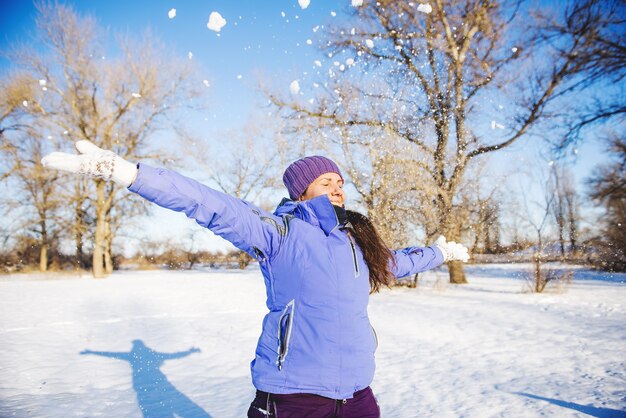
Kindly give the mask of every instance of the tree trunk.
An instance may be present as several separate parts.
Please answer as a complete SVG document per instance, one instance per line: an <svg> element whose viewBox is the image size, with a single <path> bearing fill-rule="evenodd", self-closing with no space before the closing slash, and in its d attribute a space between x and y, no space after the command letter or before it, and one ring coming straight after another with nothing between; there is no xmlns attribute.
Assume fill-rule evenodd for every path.
<svg viewBox="0 0 626 418"><path fill-rule="evenodd" d="M81 269L85 268L84 256L83 243L83 236L81 231L77 231L75 235L76 257L76 265L77 269Z"/></svg>
<svg viewBox="0 0 626 418"><path fill-rule="evenodd" d="M105 198L105 182L102 180L98 180L96 184L96 194L97 198L96 207L96 222L94 244L92 273L95 278L101 278L105 277L104 264L104 258L106 230L105 210L104 210L103 205Z"/></svg>
<svg viewBox="0 0 626 418"><path fill-rule="evenodd" d="M106 246L104 252L104 269L106 274L108 275L113 273L113 262L111 252L110 244L109 240L105 240Z"/></svg>
<svg viewBox="0 0 626 418"><path fill-rule="evenodd" d="M542 253L538 252L534 254L534 282L535 280L534 286L534 290L536 293L540 293L544 290L546 283L543 277L542 270L542 259L541 254Z"/></svg>
<svg viewBox="0 0 626 418"><path fill-rule="evenodd" d="M75 190L74 224L75 233L74 238L76 250L76 265L77 269L85 269L88 263L85 259L84 246L84 212L82 208L83 194L80 185L83 180L81 179L77 184Z"/></svg>
<svg viewBox="0 0 626 418"><path fill-rule="evenodd" d="M450 283L457 284L466 284L468 283L465 276L462 262L458 261L452 261L448 263L449 274L450 278Z"/></svg>
<svg viewBox="0 0 626 418"><path fill-rule="evenodd" d="M575 214L575 210L572 202L568 202L568 219L569 227L570 249L570 254L575 255L577 252L577 241L578 237L577 218Z"/></svg>
<svg viewBox="0 0 626 418"><path fill-rule="evenodd" d="M420 276L419 273L416 273L413 277L413 279L408 282L408 287L411 288L417 288L417 285L419 281Z"/></svg>
<svg viewBox="0 0 626 418"><path fill-rule="evenodd" d="M440 216L440 224L442 226L441 230L448 241L452 241L459 242L460 232L460 225L452 221L453 217L453 212L452 208L445 208L440 212L446 215ZM453 284L467 284L468 282L464 273L463 264L461 261L451 261L447 263L449 274L449 282ZM452 197L447 200L452 202Z"/></svg>
<svg viewBox="0 0 626 418"><path fill-rule="evenodd" d="M113 274L112 248L112 236L111 232L110 211L105 218L105 239L104 241L105 245L104 256L104 260L105 270L106 274Z"/></svg>
<svg viewBox="0 0 626 418"><path fill-rule="evenodd" d="M47 236L47 232L45 228L45 222L42 222L42 233L40 251L40 263L39 268L40 272L46 272L48 265L48 251Z"/></svg>
<svg viewBox="0 0 626 418"><path fill-rule="evenodd" d="M565 241L564 232L565 226L561 223L559 223L559 236L560 254L560 258L562 262L565 258L565 251L566 253L565 246Z"/></svg>

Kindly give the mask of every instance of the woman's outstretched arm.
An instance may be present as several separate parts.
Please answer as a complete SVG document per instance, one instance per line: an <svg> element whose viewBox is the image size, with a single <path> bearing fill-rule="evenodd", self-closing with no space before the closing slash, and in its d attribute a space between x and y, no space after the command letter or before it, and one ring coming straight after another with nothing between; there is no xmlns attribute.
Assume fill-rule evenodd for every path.
<svg viewBox="0 0 626 418"><path fill-rule="evenodd" d="M255 205L220 192L171 170L155 168L139 163L137 177L127 189L162 207L184 213L199 224L232 243L237 247L256 257L260 251L266 256L271 255L278 246L282 237L280 232L285 230L281 219L262 211Z"/></svg>
<svg viewBox="0 0 626 418"><path fill-rule="evenodd" d="M410 247L399 250L392 251L395 259L395 269L392 265L392 271L397 278L401 278L435 268L444 263L450 261L461 261L466 262L469 258L468 249L461 244L452 241L447 242L444 236L440 236L436 241L434 245L427 247Z"/></svg>

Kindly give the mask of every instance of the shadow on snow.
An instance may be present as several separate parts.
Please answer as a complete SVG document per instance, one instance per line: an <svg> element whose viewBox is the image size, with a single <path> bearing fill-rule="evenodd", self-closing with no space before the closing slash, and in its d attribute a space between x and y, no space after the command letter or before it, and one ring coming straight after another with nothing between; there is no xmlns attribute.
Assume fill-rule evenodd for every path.
<svg viewBox="0 0 626 418"><path fill-rule="evenodd" d="M79 354L84 355L95 355L127 361L132 369L132 384L137 396L137 402L145 418L171 418L175 417L186 418L210 418L210 415L170 383L165 375L160 369L166 360L180 359L201 350L194 348L185 351L174 353L160 353L149 348L140 340L134 340L132 349L128 352L112 352L85 350Z"/></svg>
<svg viewBox="0 0 626 418"><path fill-rule="evenodd" d="M601 408L590 405L582 405L571 402L564 401L556 399L547 398L531 394L520 392L513 392L515 394L533 399L545 401L561 407L571 409L595 417L601 418L626 417L626 411L606 408Z"/></svg>

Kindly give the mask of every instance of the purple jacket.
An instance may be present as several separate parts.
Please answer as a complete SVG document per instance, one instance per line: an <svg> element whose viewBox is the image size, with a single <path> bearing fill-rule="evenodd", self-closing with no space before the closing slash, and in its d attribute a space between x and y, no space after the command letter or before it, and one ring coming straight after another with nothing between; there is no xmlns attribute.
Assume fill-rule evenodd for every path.
<svg viewBox="0 0 626 418"><path fill-rule="evenodd" d="M285 201L272 215L251 204L219 192L172 171L140 164L137 178L128 189L163 207L182 212L259 260L266 287L268 313L263 320L262 331L251 366L253 383L258 390L277 394L310 393L336 399L352 398L354 392L371 385L375 367L374 355L377 344L375 333L369 322L367 310L370 289L368 268L359 248L351 237L338 227L338 221L332 205L325 195L303 202ZM439 266L443 261L443 255L436 247L410 248L394 252L396 261L395 276L403 277Z"/></svg>

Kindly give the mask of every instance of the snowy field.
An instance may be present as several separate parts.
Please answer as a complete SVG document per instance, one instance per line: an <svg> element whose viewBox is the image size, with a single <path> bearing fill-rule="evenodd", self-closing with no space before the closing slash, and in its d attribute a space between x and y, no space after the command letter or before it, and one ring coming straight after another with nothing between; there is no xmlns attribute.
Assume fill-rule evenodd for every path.
<svg viewBox="0 0 626 418"><path fill-rule="evenodd" d="M24 275L0 276L0 417L244 417L254 393L248 372L265 309L263 281L257 268L244 271L161 271L119 272L104 280L68 275ZM605 276L578 268L572 284L540 294L527 293L520 273L522 265L467 266L469 286L447 286L445 271L427 273L417 289L399 288L371 296L370 319L378 334L377 373L372 387L380 403L383 417L626 417L626 275Z"/></svg>

